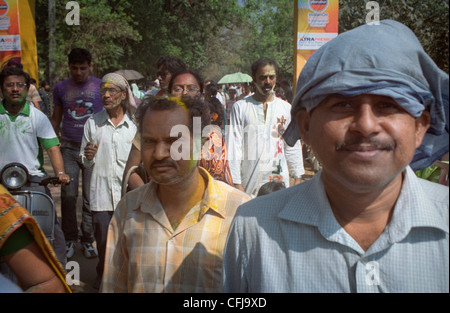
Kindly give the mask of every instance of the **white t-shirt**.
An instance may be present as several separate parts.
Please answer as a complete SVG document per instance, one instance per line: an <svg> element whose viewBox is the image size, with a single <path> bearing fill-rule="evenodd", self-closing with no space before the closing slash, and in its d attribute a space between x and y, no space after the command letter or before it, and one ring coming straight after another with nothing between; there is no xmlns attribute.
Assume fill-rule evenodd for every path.
<svg viewBox="0 0 450 313"><path fill-rule="evenodd" d="M0 105L0 170L9 163L16 162L23 164L28 170L30 176L45 176L45 172L43 168L43 152L42 147L46 150L54 146L59 145L59 141L47 116L43 113L27 102L21 112L14 117L7 112L2 102Z"/></svg>

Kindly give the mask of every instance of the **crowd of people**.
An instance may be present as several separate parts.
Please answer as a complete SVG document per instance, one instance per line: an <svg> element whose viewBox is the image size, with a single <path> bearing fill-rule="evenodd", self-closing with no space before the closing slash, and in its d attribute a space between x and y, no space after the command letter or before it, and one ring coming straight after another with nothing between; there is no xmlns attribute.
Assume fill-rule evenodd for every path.
<svg viewBox="0 0 450 313"><path fill-rule="evenodd" d="M157 83L151 83L146 91L139 91L137 85L116 73L108 73L100 79L91 75L93 59L85 48L74 48L68 56L70 77L54 86L51 106L48 83L40 87L41 100L36 104L29 98L31 79L19 63L1 70L0 81L3 99L0 105L0 168L11 162L23 162L31 175L43 177L43 149L47 152L61 187L61 226L57 222L53 248L46 243L37 245L33 219L4 188L0 189L2 212L17 211L7 222L0 214L0 255L29 291L52 292L71 292L62 275L65 262L73 257L78 240L86 258L98 258L94 288L106 292L449 292L449 186L419 179L414 173L449 155L448 78L426 54L414 34L402 24L387 20L375 26L365 25L340 35L314 53L303 69L293 96L289 81L278 81L277 61L263 57L255 61L251 68L252 83L222 86L203 78L179 57L163 56L157 62ZM310 180L301 179L305 173L302 144L310 145L323 169ZM0 275L0 291L20 291L15 284ZM82 213L80 226L77 220L79 175L81 179ZM23 270L27 261L39 262L40 273Z"/></svg>

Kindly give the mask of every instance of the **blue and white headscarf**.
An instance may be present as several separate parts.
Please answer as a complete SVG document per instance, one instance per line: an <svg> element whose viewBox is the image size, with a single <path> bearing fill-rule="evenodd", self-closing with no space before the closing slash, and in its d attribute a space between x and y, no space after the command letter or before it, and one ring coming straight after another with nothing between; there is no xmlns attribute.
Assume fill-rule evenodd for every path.
<svg viewBox="0 0 450 313"><path fill-rule="evenodd" d="M423 140L422 145L418 148L410 165L415 170L426 168L449 151L449 76L437 67L431 58L426 54L417 38L412 31L401 23L390 20L384 20L378 25L364 25L340 35L323 46L312 55L301 72L296 89L296 94L292 105L291 114L293 121L284 134L284 138L289 145L293 145L300 138L294 118L297 111L303 108L309 112L328 96L334 94L351 97L363 94L380 95L390 97L414 117L419 117L424 110L429 110L431 117L431 124Z"/></svg>

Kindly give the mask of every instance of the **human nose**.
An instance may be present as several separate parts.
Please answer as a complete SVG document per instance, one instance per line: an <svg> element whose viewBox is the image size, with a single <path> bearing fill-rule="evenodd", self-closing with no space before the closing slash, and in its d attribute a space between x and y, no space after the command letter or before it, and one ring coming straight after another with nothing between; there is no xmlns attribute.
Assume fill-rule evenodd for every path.
<svg viewBox="0 0 450 313"><path fill-rule="evenodd" d="M157 143L154 152L154 156L156 160L162 160L168 158L170 155L170 146L169 146L165 143Z"/></svg>
<svg viewBox="0 0 450 313"><path fill-rule="evenodd" d="M369 104L364 104L359 106L358 110L355 112L353 122L352 120L352 125L351 129L354 131L359 133L365 137L369 136L375 133L379 132L380 122L379 118L377 116L374 112L372 106Z"/></svg>

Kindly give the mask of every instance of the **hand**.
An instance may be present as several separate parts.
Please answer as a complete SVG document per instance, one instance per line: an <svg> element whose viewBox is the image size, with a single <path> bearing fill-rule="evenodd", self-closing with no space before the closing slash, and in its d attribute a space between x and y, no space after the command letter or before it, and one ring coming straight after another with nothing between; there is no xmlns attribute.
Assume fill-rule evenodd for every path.
<svg viewBox="0 0 450 313"><path fill-rule="evenodd" d="M65 185L69 184L71 180L69 175L66 174L61 172L61 173L58 174L58 180L60 184L64 186Z"/></svg>
<svg viewBox="0 0 450 313"><path fill-rule="evenodd" d="M88 142L84 150L84 154L86 158L90 161L93 159L98 149L98 145L93 143L94 142Z"/></svg>

